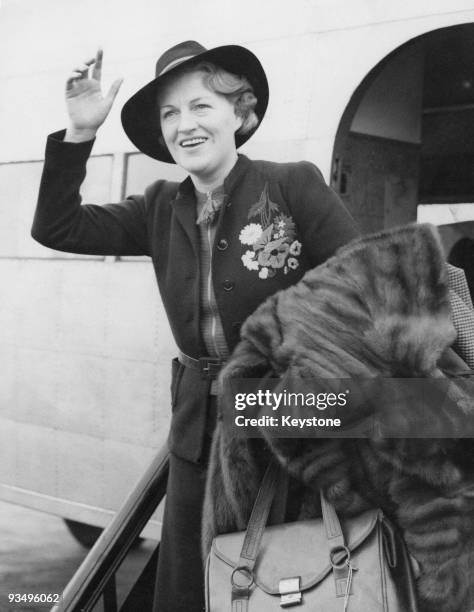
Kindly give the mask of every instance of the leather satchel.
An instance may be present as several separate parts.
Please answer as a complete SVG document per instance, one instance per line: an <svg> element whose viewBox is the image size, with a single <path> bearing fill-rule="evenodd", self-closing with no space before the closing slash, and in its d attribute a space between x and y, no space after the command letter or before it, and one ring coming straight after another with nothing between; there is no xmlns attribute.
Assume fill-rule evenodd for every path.
<svg viewBox="0 0 474 612"><path fill-rule="evenodd" d="M321 495L322 518L266 527L268 517L280 474L280 468L272 461L265 474L246 531L221 535L215 538L206 563L206 612L274 612L283 608L292 608L296 611L353 612L417 612L415 585L410 558L402 538L380 509L373 509L340 523L334 507Z"/></svg>

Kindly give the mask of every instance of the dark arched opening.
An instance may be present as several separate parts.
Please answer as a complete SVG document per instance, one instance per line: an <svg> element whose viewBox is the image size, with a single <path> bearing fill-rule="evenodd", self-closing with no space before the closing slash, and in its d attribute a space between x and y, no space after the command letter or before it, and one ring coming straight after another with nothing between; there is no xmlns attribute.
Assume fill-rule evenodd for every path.
<svg viewBox="0 0 474 612"><path fill-rule="evenodd" d="M436 30L412 39L389 54L370 71L355 91L340 121L334 145L331 184L338 191L365 231L373 231L416 220L418 204L433 204L474 203L474 24L470 23Z"/></svg>

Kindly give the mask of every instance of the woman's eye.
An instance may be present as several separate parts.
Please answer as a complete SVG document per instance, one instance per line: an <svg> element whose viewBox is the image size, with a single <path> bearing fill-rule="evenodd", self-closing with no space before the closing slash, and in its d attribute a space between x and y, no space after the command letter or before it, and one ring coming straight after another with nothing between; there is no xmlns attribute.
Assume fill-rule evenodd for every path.
<svg viewBox="0 0 474 612"><path fill-rule="evenodd" d="M169 110L162 113L162 119L168 119L172 117L176 114L176 111L170 110Z"/></svg>
<svg viewBox="0 0 474 612"><path fill-rule="evenodd" d="M196 104L194 108L198 110L201 110L209 108L209 105L207 104Z"/></svg>

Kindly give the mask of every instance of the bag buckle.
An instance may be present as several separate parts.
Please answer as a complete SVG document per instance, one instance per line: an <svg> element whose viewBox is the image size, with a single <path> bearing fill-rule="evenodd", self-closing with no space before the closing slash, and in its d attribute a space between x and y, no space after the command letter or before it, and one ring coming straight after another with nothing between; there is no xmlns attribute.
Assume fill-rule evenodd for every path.
<svg viewBox="0 0 474 612"><path fill-rule="evenodd" d="M302 603L302 596L300 586L301 576L289 578L279 580L280 606L282 607L288 607Z"/></svg>
<svg viewBox="0 0 474 612"><path fill-rule="evenodd" d="M340 546L338 545L333 548L330 552L330 561L332 566L336 589L336 597L344 597L344 605L343 612L347 610L349 596L353 593L352 588L353 574L358 568L351 562L351 550L345 545Z"/></svg>

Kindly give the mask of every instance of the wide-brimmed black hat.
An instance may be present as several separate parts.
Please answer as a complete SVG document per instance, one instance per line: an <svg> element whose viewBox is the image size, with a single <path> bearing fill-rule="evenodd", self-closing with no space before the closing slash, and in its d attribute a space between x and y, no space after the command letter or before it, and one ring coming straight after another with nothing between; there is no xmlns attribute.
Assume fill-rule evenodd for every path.
<svg viewBox="0 0 474 612"><path fill-rule="evenodd" d="M195 41L186 41L167 50L157 61L155 74L156 78L142 88L125 103L121 115L122 124L127 135L139 150L151 157L169 163L175 163L162 139L157 102L157 94L170 75L182 67L206 61L210 62L233 74L245 76L253 88L257 101L255 112L260 122L267 108L269 94L268 84L264 70L256 56L246 48L236 45L227 45L208 50ZM235 138L237 148L246 142L257 128L245 134L236 134Z"/></svg>

